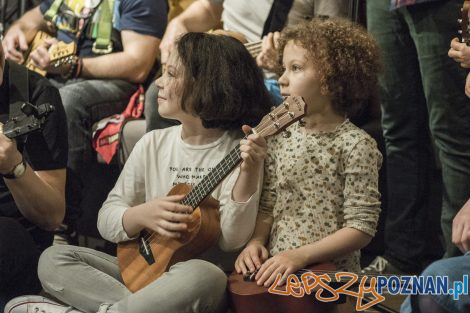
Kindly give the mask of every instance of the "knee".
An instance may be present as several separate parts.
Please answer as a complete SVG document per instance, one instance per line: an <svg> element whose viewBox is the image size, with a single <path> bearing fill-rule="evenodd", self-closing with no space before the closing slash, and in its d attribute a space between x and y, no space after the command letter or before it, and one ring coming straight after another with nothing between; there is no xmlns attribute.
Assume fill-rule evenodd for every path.
<svg viewBox="0 0 470 313"><path fill-rule="evenodd" d="M76 116L76 115L81 113L81 107L80 103L82 102L82 92L78 86L73 85L69 85L63 87L59 90L63 105L67 118L71 118Z"/></svg>
<svg viewBox="0 0 470 313"><path fill-rule="evenodd" d="M220 291L225 291L227 283L227 277L225 273L221 269L215 265L209 262L197 259L193 259L186 262L193 272L197 275L200 282L201 289L208 288L211 292Z"/></svg>
<svg viewBox="0 0 470 313"><path fill-rule="evenodd" d="M54 277L60 276L60 272L64 264L73 260L73 254L70 249L68 245L56 245L48 248L41 254L38 265L38 276L44 287L44 282L48 282Z"/></svg>
<svg viewBox="0 0 470 313"><path fill-rule="evenodd" d="M423 271L422 276L430 276L434 277L439 276L445 277L443 276L448 276L450 281L461 280L464 274L468 273L470 265L468 265L470 260L470 256L462 256L439 260L434 262L430 265Z"/></svg>

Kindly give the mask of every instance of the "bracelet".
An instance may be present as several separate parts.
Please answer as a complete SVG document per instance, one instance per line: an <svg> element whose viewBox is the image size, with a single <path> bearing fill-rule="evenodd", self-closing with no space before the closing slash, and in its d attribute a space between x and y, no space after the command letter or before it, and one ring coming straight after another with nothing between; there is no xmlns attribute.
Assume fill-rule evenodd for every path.
<svg viewBox="0 0 470 313"><path fill-rule="evenodd" d="M66 62L68 64L70 64L70 67L67 73L61 75L64 80L67 80L73 77L74 79L75 77L76 71L78 64L79 57L78 57L74 55L68 58Z"/></svg>

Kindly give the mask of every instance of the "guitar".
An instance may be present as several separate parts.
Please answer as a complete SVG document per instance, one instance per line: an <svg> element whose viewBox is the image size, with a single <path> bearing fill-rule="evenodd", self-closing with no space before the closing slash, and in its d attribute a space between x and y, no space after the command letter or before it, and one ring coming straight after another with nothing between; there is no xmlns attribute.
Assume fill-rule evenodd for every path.
<svg viewBox="0 0 470 313"><path fill-rule="evenodd" d="M50 47L48 51L51 64L54 64L55 67L58 67L64 64L69 62L69 58L76 54L76 46L75 41L67 44L61 41L57 42L59 43L54 44ZM30 56L31 52L37 49L44 41L53 37L47 33L42 31L38 31L35 36L31 43L29 51L26 54L27 56L24 63L27 68L45 77L48 72L44 70L35 66Z"/></svg>
<svg viewBox="0 0 470 313"><path fill-rule="evenodd" d="M325 302L319 301L316 297L316 292L323 287L316 286L311 289L309 294L305 294L301 297L297 297L292 295L282 295L269 292L270 288L257 285L254 280L254 273L246 276L234 272L229 276L227 287L231 310L235 313L288 313L307 312L312 313L335 312L336 305L346 303L345 295L340 295L336 301L330 302ZM350 278L336 280L335 273L335 265L328 263L312 265L295 273L298 278L304 273L309 272L318 275L324 275L328 276L331 282L327 284L334 289L341 287L354 287L359 285L358 282L351 283ZM372 302L374 311L386 313L399 313L379 303L379 300L368 297L364 297L361 302L361 306ZM326 289L320 295L325 298L330 298L334 295ZM286 285L274 288L284 293L286 292ZM300 294L300 288L291 287L296 294ZM363 274L358 274L359 281L361 281ZM389 275L380 275L383 276L391 276Z"/></svg>
<svg viewBox="0 0 470 313"><path fill-rule="evenodd" d="M5 122L5 124L0 123L0 133L11 139L28 134L41 129L46 120L47 116L54 111L54 107L48 103L43 104L38 106L35 106L26 102L21 104L21 113L16 115Z"/></svg>
<svg viewBox="0 0 470 313"><path fill-rule="evenodd" d="M241 161L239 146L236 146L212 171L203 178L201 182L192 188L186 184L178 184L171 189L168 195L185 194L185 198L180 203L194 207L192 215L192 222L188 224L188 230L178 239L168 238L150 230L143 231L137 239L118 244L117 254L119 266L124 283L131 292L135 292L148 285L164 273L172 264L193 258L199 255L217 242L220 232L220 222L218 201L211 197L211 193L218 185ZM305 104L302 98L297 96L290 96L280 105L263 118L252 131L265 137L277 134L289 125L300 119L305 113Z"/></svg>
<svg viewBox="0 0 470 313"><path fill-rule="evenodd" d="M458 32L461 36L461 41L462 43L466 43L466 45L470 46L470 0L465 0L461 9L461 17L458 21L460 25L460 29Z"/></svg>

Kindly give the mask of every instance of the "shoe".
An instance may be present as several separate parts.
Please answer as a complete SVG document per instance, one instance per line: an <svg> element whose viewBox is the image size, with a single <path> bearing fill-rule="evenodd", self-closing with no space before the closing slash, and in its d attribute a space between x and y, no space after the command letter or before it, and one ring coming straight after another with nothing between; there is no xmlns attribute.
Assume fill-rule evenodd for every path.
<svg viewBox="0 0 470 313"><path fill-rule="evenodd" d="M381 256L377 256L369 265L360 271L364 274L391 274L402 275L406 275L408 274L392 265L388 260Z"/></svg>
<svg viewBox="0 0 470 313"><path fill-rule="evenodd" d="M25 296L17 297L9 301L5 306L4 313L82 313L76 310L71 307L67 306L61 304L44 297L32 295L33 296Z"/></svg>

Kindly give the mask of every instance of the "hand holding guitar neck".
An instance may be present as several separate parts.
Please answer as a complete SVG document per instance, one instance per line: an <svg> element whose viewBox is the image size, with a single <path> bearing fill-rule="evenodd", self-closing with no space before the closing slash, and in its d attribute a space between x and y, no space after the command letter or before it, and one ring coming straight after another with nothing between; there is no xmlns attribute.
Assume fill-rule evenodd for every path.
<svg viewBox="0 0 470 313"><path fill-rule="evenodd" d="M66 75L74 64L75 60L76 44L73 42L67 44L47 35L42 34L39 31L35 38L38 37L40 38L33 40L32 50L27 59L26 63L26 67L44 76L48 73L55 75ZM35 40L39 40L40 44L34 44Z"/></svg>

